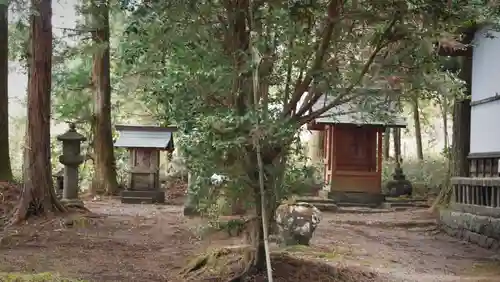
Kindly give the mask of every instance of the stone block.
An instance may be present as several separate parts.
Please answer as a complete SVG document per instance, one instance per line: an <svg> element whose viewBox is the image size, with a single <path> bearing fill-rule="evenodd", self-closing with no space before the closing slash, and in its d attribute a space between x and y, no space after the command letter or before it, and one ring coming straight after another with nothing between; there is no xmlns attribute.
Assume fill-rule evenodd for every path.
<svg viewBox="0 0 500 282"><path fill-rule="evenodd" d="M499 240L500 240L500 219L484 216L477 215L449 210L440 210L440 221L446 225L452 228L457 229L461 229L461 228Z"/></svg>
<svg viewBox="0 0 500 282"><path fill-rule="evenodd" d="M353 192L335 191L331 191L328 195L329 198L334 200L336 204L340 205L344 203L350 203L354 204L367 205L380 206L384 201L386 197L382 194L375 193Z"/></svg>
<svg viewBox="0 0 500 282"><path fill-rule="evenodd" d="M131 191L121 191L121 202L131 204L161 204L165 203L165 191Z"/></svg>
<svg viewBox="0 0 500 282"><path fill-rule="evenodd" d="M446 234L478 245L482 247L495 250L500 247L500 233L494 233L496 232L500 232L500 220L495 218L475 215L474 214L458 212L450 210L440 210L440 227Z"/></svg>

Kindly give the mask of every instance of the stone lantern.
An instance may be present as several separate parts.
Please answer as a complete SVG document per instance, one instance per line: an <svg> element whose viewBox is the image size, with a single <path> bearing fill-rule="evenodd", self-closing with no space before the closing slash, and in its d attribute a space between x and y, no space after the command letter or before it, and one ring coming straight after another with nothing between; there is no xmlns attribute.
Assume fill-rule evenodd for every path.
<svg viewBox="0 0 500 282"><path fill-rule="evenodd" d="M75 128L75 124L71 123L69 126L69 130L63 134L58 136L57 139L62 142L63 148L62 154L59 158L60 163L64 164L64 178L62 202L68 205L83 205L83 202L78 197L79 188L78 185L78 166L84 162L84 157L80 155L81 149L81 142L86 141L85 137L77 132Z"/></svg>

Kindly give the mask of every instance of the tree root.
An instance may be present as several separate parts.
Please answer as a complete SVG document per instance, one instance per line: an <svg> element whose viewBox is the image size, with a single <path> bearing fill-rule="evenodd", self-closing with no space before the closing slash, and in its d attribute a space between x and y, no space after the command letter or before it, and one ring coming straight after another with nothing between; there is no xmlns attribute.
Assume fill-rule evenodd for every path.
<svg viewBox="0 0 500 282"><path fill-rule="evenodd" d="M190 261L186 267L180 272L180 276L186 281L204 281L215 278L219 279L223 279L228 282L242 281L242 277L250 270L254 262L255 251L252 245L237 245L235 246L229 246L211 250L199 255Z"/></svg>
<svg viewBox="0 0 500 282"><path fill-rule="evenodd" d="M64 204L64 208L65 207L67 211L75 211L85 213L90 213L91 211L87 208L85 207L83 203L66 203L68 204Z"/></svg>
<svg viewBox="0 0 500 282"><path fill-rule="evenodd" d="M247 244L243 245L229 246L211 250L196 257L180 272L180 276L186 281L206 281L212 279L217 279L217 281L237 282L242 281L253 274L254 267L256 263L257 248L259 245L258 237L259 239L260 227L258 217L253 216L244 220L244 236Z"/></svg>
<svg viewBox="0 0 500 282"><path fill-rule="evenodd" d="M7 224L10 226L19 224L31 217L36 216L44 215L52 213L66 213L69 211L58 199L54 189L49 189L50 193L44 197L49 197L48 201L39 199L35 197L32 190L26 190L26 187L23 187L18 203L12 213L10 219Z"/></svg>

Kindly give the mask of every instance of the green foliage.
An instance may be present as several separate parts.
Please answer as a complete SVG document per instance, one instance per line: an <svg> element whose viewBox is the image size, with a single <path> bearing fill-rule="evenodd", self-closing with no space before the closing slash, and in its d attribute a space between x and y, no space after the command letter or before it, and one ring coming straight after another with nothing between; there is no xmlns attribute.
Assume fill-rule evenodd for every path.
<svg viewBox="0 0 500 282"><path fill-rule="evenodd" d="M90 56L79 56L61 63L54 68L52 77L53 81L53 106L54 116L56 120L64 122L70 121L90 124L93 112L92 107L91 79L90 75L92 66L92 61Z"/></svg>

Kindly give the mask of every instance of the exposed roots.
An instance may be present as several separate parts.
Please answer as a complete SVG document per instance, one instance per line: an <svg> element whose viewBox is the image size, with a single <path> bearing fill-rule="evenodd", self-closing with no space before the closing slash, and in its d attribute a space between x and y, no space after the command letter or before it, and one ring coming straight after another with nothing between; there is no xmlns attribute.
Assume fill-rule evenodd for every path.
<svg viewBox="0 0 500 282"><path fill-rule="evenodd" d="M244 238L247 244L243 245L229 246L211 250L196 257L181 271L180 276L186 281L210 281L210 279L216 279L216 281L224 281L231 282L244 281L244 278L250 275L256 262L256 258L259 234L260 231L258 218L253 216L238 223L243 225Z"/></svg>
<svg viewBox="0 0 500 282"><path fill-rule="evenodd" d="M91 211L85 207L83 203L81 202L76 202L72 203L65 203L64 206L65 207L67 211L73 211L86 213L90 213Z"/></svg>
<svg viewBox="0 0 500 282"><path fill-rule="evenodd" d="M180 272L180 276L186 281L209 281L212 279L222 279L227 282L238 281L243 272L247 272L253 264L253 259L255 251L252 246L246 245L238 245L236 246L230 246L211 250L198 256L191 260L185 268Z"/></svg>
<svg viewBox="0 0 500 282"><path fill-rule="evenodd" d="M265 272L258 272L251 268L252 264L244 259L245 254L249 252L254 253L254 250L248 246L236 246L218 249L199 255L194 259L183 269L180 279L184 281L218 281L235 282L243 281L262 282L267 281L267 276ZM307 281L336 282L376 282L387 281L379 276L376 273L355 268L329 265L318 261L301 259L284 253L274 253L271 257L273 268L273 276L276 281L299 282ZM240 274L246 271L245 276Z"/></svg>
<svg viewBox="0 0 500 282"><path fill-rule="evenodd" d="M47 199L40 199L36 197L32 187L30 189L26 189L26 187L23 187L17 206L16 206L8 223L8 225L14 225L19 224L31 217L36 216L40 216L49 214L54 213L67 213L68 209L60 202L55 193L54 189L50 189L49 195L44 195L50 197Z"/></svg>

